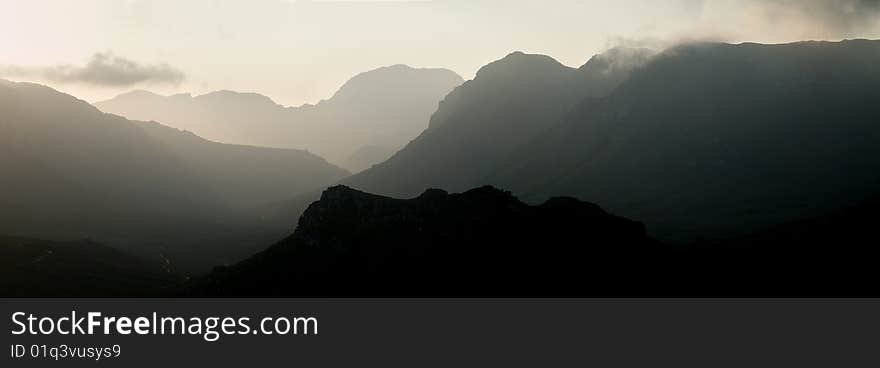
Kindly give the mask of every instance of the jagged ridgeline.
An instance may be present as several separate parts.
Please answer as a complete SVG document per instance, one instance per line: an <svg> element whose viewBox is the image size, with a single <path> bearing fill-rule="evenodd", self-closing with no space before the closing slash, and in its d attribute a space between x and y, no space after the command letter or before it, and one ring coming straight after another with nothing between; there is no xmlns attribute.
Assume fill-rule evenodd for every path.
<svg viewBox="0 0 880 368"><path fill-rule="evenodd" d="M633 262L648 261L661 248L647 237L641 223L610 215L595 205L568 198L554 198L538 206L525 205L507 192L485 186L454 195L433 188L415 198L406 200L373 195L337 185L329 189L305 211L294 234L263 252L234 266L219 268L190 287L187 294L214 296L388 296L523 295L554 294L574 284L598 282L587 275L598 276L611 269L604 265L610 258L625 258Z"/></svg>

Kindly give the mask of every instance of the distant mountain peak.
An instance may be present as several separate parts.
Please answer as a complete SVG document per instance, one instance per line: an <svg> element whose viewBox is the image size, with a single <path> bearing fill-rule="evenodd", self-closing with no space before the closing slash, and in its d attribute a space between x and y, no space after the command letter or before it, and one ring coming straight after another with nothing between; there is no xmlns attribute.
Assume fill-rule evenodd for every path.
<svg viewBox="0 0 880 368"><path fill-rule="evenodd" d="M405 64L396 64L392 65L378 68L373 70L373 71L384 70L412 70L417 69Z"/></svg>
<svg viewBox="0 0 880 368"><path fill-rule="evenodd" d="M571 69L549 56L541 54L529 54L519 51L514 51L503 58L483 66L477 73L475 78L488 77L506 77L529 71L539 72L546 71L556 71L562 69Z"/></svg>
<svg viewBox="0 0 880 368"><path fill-rule="evenodd" d="M240 92L229 90L220 90L197 96L193 99L198 100L225 103L235 102L244 103L280 105L269 97L258 93L250 92Z"/></svg>
<svg viewBox="0 0 880 368"><path fill-rule="evenodd" d="M165 97L156 93L149 91L141 89L137 89L127 92L123 93L117 96L117 98L140 97Z"/></svg>
<svg viewBox="0 0 880 368"><path fill-rule="evenodd" d="M390 65L360 73L345 82L330 100L342 100L367 98L374 99L377 91L386 91L381 95L387 95L389 90L404 93L410 93L413 87L427 83L446 86L451 88L462 83L463 78L451 70L443 68L416 68L403 64Z"/></svg>
<svg viewBox="0 0 880 368"><path fill-rule="evenodd" d="M279 105L267 96L258 93L248 92L240 92L229 90L219 90L195 96L189 92L179 93L167 96L155 93L150 91L138 89L123 93L112 99L107 101L97 103L98 106L116 100L129 100L165 98L173 100L193 100L207 102L216 102L227 103L238 102L255 103Z"/></svg>

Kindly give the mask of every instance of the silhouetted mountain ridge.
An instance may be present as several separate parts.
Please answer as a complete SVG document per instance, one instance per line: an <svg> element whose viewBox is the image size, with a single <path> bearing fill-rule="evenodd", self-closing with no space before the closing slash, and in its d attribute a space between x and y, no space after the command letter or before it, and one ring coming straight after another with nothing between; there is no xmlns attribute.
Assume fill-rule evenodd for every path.
<svg viewBox="0 0 880 368"><path fill-rule="evenodd" d="M220 267L185 287L184 296L312 297L469 297L790 297L873 296L874 262L878 251L870 242L877 237L871 225L879 208L877 199L855 207L766 229L745 237L672 246L650 240L641 223L608 214L597 205L566 197L553 198L536 207L524 204L507 192L486 186L455 194L431 188L415 198L403 200L370 194L337 185L322 192L321 199L309 205L293 235L249 259L230 267Z"/></svg>
<svg viewBox="0 0 880 368"><path fill-rule="evenodd" d="M320 200L309 206L292 236L240 264L216 269L189 291L197 295L252 296L451 295L491 295L507 293L549 293L571 285L574 276L600 272L585 265L594 265L598 258L635 254L629 259L634 262L657 247L645 234L643 224L607 214L597 206L572 199L553 199L540 206L529 206L519 201L509 193L487 186L453 195L438 189L427 190L416 198L405 200L373 195L342 186L335 186L324 191Z"/></svg>

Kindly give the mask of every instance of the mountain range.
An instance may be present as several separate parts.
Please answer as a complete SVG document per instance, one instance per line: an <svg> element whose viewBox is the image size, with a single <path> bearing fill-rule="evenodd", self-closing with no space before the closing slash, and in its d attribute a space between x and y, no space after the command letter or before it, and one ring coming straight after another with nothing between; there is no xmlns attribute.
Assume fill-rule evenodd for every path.
<svg viewBox="0 0 880 368"><path fill-rule="evenodd" d="M597 205L566 197L555 197L537 206L526 205L507 192L488 186L453 194L433 188L412 199L402 200L365 193L337 185L324 191L320 199L309 206L292 235L258 254L235 265L218 267L207 275L184 284L178 295L224 297L711 297L796 297L873 296L877 250L873 245L877 237L872 225L880 208L877 198L818 217L794 221L736 238L676 245L655 241L648 236L642 223L609 214Z"/></svg>
<svg viewBox="0 0 880 368"><path fill-rule="evenodd" d="M537 204L550 197L564 195L602 204L612 212L646 222L649 233L663 240L685 243L701 238L724 238L740 235L800 217L808 217L853 204L877 193L880 188L880 106L871 102L880 98L880 41L854 40L838 42L803 42L775 45L706 43L684 44L656 54L644 51L618 51L597 56L578 69L568 68L545 56L514 53L481 69L474 79L457 88L442 101L427 130L384 163L341 181L346 185L372 193L404 198L415 196L427 186L456 191L487 184L507 188L528 202Z"/></svg>
<svg viewBox="0 0 880 368"><path fill-rule="evenodd" d="M615 48L593 57L580 68L570 68L547 56L515 52L480 69L474 78L457 87L440 102L437 111L431 116L428 128L393 156L380 164L343 180L339 183L369 192L399 198L408 198L416 196L427 188L435 187L450 191L462 191L486 184L504 184L488 182L489 175L507 165L507 160L516 150L553 126L583 98L607 95L627 78L632 70L647 62L657 52L642 48ZM294 222L311 203L320 197L321 191L313 191L266 206L257 212L271 222L280 224Z"/></svg>
<svg viewBox="0 0 880 368"><path fill-rule="evenodd" d="M873 278L870 260L876 258L870 227L880 191L880 99L880 40L770 44L689 43L662 50L617 48L595 56L579 68L568 67L549 57L515 52L480 69L475 78L456 87L449 75L424 82L425 71L399 66L368 72L353 79L332 98L312 107L285 108L260 95L221 92L195 97L185 95L164 97L138 92L111 101L162 116L137 121L102 112L84 102L40 85L0 81L0 173L0 234L13 234L9 243L42 244L29 253L13 247L10 253L28 263L66 243L88 254L109 246L118 251L111 264L127 264L129 254L149 264L135 273L152 281L156 266L173 280L218 266L206 276L186 282L180 294L191 296L819 296L864 294ZM249 139L277 139L308 150L217 143L195 135L205 121L211 127L246 128ZM401 95L377 93L384 86L399 92L415 82L452 89L433 100L414 92L421 105ZM345 162L350 171L332 165L301 144L318 143L327 138L331 162ZM400 133L403 120L414 130L391 139L367 138L367 131ZM283 130L320 122L309 141L294 141L311 133ZM425 113L423 127L418 126L410 117Z"/></svg>
<svg viewBox="0 0 880 368"><path fill-rule="evenodd" d="M432 186L452 191L460 191L484 184L489 174L499 169L516 149L530 142L533 138L551 127L584 98L605 96L626 78L631 68L627 63L612 61L616 58L635 60L647 58L651 51L639 49L616 49L611 52L598 56L579 69L567 67L547 56L526 54L519 52L513 53L480 69L473 80L468 81L445 97L431 118L428 128L402 150L380 165L347 179L344 184L368 191L396 197L411 197Z"/></svg>
<svg viewBox="0 0 880 368"><path fill-rule="evenodd" d="M857 40L841 42L808 42L780 45L738 44L693 44L670 49L654 58L604 100L584 100L561 123L532 141L509 159L513 164L493 173L489 182L505 183L514 191L535 198L562 194L593 200L620 214L647 222L653 235L670 240L731 237L802 217L811 217L854 204L880 191L880 106L869 102L880 98L880 41Z"/></svg>
<svg viewBox="0 0 880 368"><path fill-rule="evenodd" d="M334 163L352 171L359 171L382 161L419 134L427 126L430 115L436 110L438 101L455 87L462 83L462 77L447 69L413 68L403 65L395 65L361 73L350 79L330 98L313 105L285 107L260 94L229 91L219 91L197 96L186 94L162 96L145 91L134 91L94 105L103 111L118 114L134 120L157 121L169 126L189 131L212 141L270 147L291 148L308 150Z"/></svg>

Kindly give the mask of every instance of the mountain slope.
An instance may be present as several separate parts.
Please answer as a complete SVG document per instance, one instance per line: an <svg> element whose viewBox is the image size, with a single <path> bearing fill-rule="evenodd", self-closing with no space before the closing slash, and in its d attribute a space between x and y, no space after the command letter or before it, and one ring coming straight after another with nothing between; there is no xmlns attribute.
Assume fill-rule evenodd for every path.
<svg viewBox="0 0 880 368"><path fill-rule="evenodd" d="M103 113L86 103L46 87L34 84L3 82L0 87L0 178L3 189L0 193L0 233L30 236L49 239L95 239L109 245L154 254L160 251L177 255L182 263L206 265L229 262L253 251L255 246L282 234L284 230L268 228L258 219L243 215L244 205L290 197L334 182L347 173L306 152L222 145L152 123L133 122L117 116ZM218 242L223 246L206 249L204 244Z"/></svg>
<svg viewBox="0 0 880 368"><path fill-rule="evenodd" d="M399 148L392 148L366 145L360 148L355 152L350 155L347 159L343 161L342 166L350 169L353 173L357 173L367 169L378 163L383 162L392 156Z"/></svg>
<svg viewBox="0 0 880 368"><path fill-rule="evenodd" d="M325 160L306 151L290 149L278 149L226 144L212 142L185 131L181 131L153 122L134 122L152 138L159 142L189 167L216 193L227 202L239 206L248 206L286 199L292 196L319 188L348 176L349 172L329 164Z"/></svg>
<svg viewBox="0 0 880 368"><path fill-rule="evenodd" d="M297 107L284 107L259 94L220 91L198 96L183 94L165 97L142 91L131 92L96 104L101 110L118 114L137 120L151 120L189 131L214 141L260 146L305 149L339 164L363 146L400 147L418 135L427 125L430 114L436 110L438 101L462 81L461 77L446 69L415 69L401 64L361 73L344 84L334 96L317 104Z"/></svg>
<svg viewBox="0 0 880 368"><path fill-rule="evenodd" d="M567 67L547 56L525 54L517 52L483 67L474 79L457 88L444 99L432 117L428 129L390 159L343 182L347 185L370 192L399 197L412 197L430 186L452 191L460 191L476 186L495 183L486 181L487 177L500 167L517 147L527 143L537 135L555 125L579 101L586 97L604 96L629 74L630 68L609 61L624 54L610 53L578 69ZM644 52L632 52L640 56Z"/></svg>
<svg viewBox="0 0 880 368"><path fill-rule="evenodd" d="M564 194L601 203L617 213L645 221L651 233L667 240L687 241L698 237L725 238L796 218L812 216L849 205L880 192L880 105L871 102L880 99L880 41L859 40L840 42L808 42L780 45L738 44L699 44L677 47L659 55L606 98L584 100L561 124L522 148L511 159L511 163L490 179L508 185L513 191L533 200Z"/></svg>

